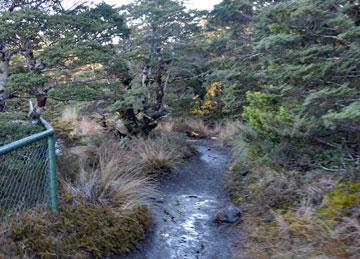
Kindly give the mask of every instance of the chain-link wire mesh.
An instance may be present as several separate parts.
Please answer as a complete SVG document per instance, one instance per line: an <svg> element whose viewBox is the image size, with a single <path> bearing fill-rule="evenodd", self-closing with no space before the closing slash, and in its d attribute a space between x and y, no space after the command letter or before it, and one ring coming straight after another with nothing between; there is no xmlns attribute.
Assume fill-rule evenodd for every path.
<svg viewBox="0 0 360 259"><path fill-rule="evenodd" d="M42 208L49 207L50 198L49 181L49 169L48 142L46 137L33 143L14 150L4 155L0 156L0 215L7 216L14 214L25 208Z"/></svg>

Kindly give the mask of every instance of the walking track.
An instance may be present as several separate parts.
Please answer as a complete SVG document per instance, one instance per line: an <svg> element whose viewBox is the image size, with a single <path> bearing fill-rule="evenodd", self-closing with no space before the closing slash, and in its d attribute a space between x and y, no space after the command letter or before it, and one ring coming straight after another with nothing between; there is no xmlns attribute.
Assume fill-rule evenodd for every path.
<svg viewBox="0 0 360 259"><path fill-rule="evenodd" d="M227 151L217 146L211 140L196 140L194 143L199 154L189 160L175 173L168 176L160 185L161 196L155 199L152 211L154 226L144 246L138 254L126 257L140 259L195 259L200 258L213 259L243 258L238 255L241 238L228 222L216 223L216 218L223 218L222 213L228 211L233 212L237 209L232 207L224 192L224 181L227 165L229 161L229 155Z"/></svg>

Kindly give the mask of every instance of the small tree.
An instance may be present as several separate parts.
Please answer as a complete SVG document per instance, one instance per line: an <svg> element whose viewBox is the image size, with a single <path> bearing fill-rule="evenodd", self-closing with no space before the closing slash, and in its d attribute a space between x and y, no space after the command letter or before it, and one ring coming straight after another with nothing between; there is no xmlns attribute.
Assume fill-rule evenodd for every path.
<svg viewBox="0 0 360 259"><path fill-rule="evenodd" d="M172 81L171 68L172 64L175 59L175 46L190 38L194 32L198 30L199 25L196 14L191 12L187 12L182 2L175 0L138 0L133 3L122 8L127 16L132 29L132 34L129 41L125 42L122 47L127 53L127 59L131 60L126 64L128 75L123 83L125 87L128 91L138 89L138 102L136 106L132 103L127 105L124 114L130 132L148 134L157 124L157 120L167 114L166 108L164 106L164 97L165 93ZM122 110L121 105L118 109Z"/></svg>

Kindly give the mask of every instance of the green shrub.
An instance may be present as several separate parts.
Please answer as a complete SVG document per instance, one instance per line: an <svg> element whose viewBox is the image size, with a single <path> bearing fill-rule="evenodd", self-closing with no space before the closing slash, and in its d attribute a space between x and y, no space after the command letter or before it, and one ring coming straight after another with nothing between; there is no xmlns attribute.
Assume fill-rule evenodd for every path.
<svg viewBox="0 0 360 259"><path fill-rule="evenodd" d="M274 124L289 123L293 121L293 119L288 110L283 106L278 104L276 100L265 93L259 92L254 92L248 91L246 94L246 98L249 104L249 105L244 107L243 117L252 127L265 133L270 134L269 129L269 125Z"/></svg>
<svg viewBox="0 0 360 259"><path fill-rule="evenodd" d="M31 135L45 130L44 129L43 127L39 125L29 124L25 122L10 122L3 120L0 119L0 145L4 145Z"/></svg>
<svg viewBox="0 0 360 259"><path fill-rule="evenodd" d="M324 197L321 208L319 210L320 214L325 217L332 219L337 218L343 216L351 216L352 212L351 209L357 206L360 206L360 183L356 182L341 182L337 187L327 194Z"/></svg>

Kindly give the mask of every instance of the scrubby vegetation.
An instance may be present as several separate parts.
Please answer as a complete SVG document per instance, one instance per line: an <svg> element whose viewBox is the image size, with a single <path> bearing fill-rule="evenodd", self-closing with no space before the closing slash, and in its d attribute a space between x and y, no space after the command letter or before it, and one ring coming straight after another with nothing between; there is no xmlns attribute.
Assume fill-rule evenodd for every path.
<svg viewBox="0 0 360 259"><path fill-rule="evenodd" d="M135 137L131 139L126 138L121 140L110 134L103 131L91 131L100 127L94 120L85 125L87 132L83 135L84 119L89 120L85 118L80 120L73 120L73 136L79 141L62 145L62 150L58 157L58 170L60 182L60 212L59 216L48 213L32 211L24 212L16 218L3 222L2 229L2 247L0 255L5 256L17 256L44 257L53 256L81 258L85 258L89 256L102 257L110 255L127 253L136 248L145 237L146 233L150 226L151 220L147 206L151 198L157 195L155 184L155 180L163 174L171 172L189 156L195 153L181 133L168 133L160 131L154 131L150 137ZM79 116L74 112L74 119ZM69 121L69 117L63 116L61 122L66 117ZM67 109L64 114L69 114Z"/></svg>
<svg viewBox="0 0 360 259"><path fill-rule="evenodd" d="M241 34L247 35L250 44L239 46L228 44L227 49L233 51L238 50L243 63L236 63L228 73L234 73L232 77L227 76L228 87L225 86L224 111L232 117L241 118L242 124L233 144L233 162L230 173L229 190L234 202L246 208L242 226L246 233L246 253L249 258L359 258L359 244L355 239L359 234L359 198L358 194L359 176L359 127L357 103L359 91L358 83L359 57L354 53L359 47L359 7L356 1L285 0L275 1L259 8L262 1L225 1L214 10L215 17L230 27L224 34L230 37ZM235 14L240 11L244 18L238 22L244 26L239 31L219 14Z"/></svg>

